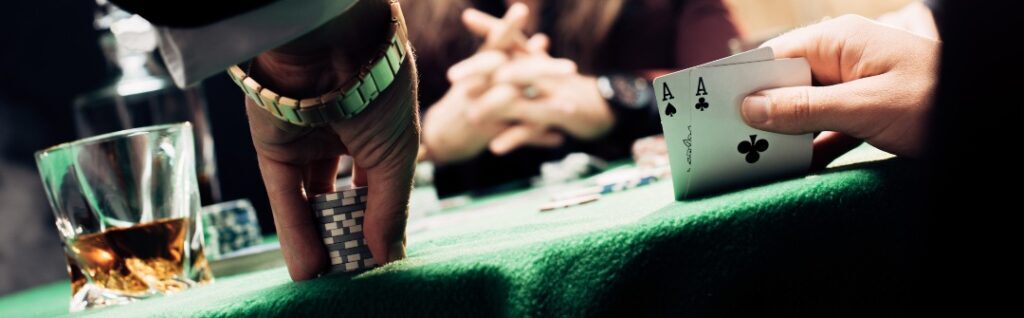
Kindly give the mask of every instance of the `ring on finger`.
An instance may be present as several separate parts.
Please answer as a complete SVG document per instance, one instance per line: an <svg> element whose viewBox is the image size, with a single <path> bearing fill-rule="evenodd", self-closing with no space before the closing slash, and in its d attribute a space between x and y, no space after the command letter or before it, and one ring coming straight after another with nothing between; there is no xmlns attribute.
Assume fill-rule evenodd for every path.
<svg viewBox="0 0 1024 318"><path fill-rule="evenodd" d="M533 84L529 84L522 88L522 92L521 92L524 97L528 99L535 99L539 97L540 93L539 89L534 85Z"/></svg>

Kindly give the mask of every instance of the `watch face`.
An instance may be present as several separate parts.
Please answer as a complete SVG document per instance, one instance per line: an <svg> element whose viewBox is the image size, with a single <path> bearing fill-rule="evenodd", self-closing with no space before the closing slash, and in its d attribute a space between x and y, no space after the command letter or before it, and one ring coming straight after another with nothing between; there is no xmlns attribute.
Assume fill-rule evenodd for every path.
<svg viewBox="0 0 1024 318"><path fill-rule="evenodd" d="M613 75L615 76L609 76L610 85L614 93L613 98L619 103L627 108L634 109L639 109L648 105L653 97L650 84L648 81L641 77Z"/></svg>

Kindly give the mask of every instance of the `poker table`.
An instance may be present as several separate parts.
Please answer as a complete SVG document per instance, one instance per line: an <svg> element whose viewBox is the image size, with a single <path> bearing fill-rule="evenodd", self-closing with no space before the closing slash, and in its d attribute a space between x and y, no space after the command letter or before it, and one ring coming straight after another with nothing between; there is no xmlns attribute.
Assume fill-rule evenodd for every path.
<svg viewBox="0 0 1024 318"><path fill-rule="evenodd" d="M293 284L283 266L217 278L216 282L176 295L75 314L103 316L423 316L622 316L653 315L734 316L807 314L825 316L855 312L897 314L891 307L906 308L920 284L925 223L915 209L920 203L905 197L923 178L918 162L896 158L880 160L859 159L855 150L847 163L807 176L682 202L673 201L671 181L666 180L635 189L609 194L594 203L546 212L537 209L550 198L548 189L517 190L474 199L462 206L411 219L407 259L355 276L329 276ZM0 317L68 315L69 285L66 280L0 298Z"/></svg>

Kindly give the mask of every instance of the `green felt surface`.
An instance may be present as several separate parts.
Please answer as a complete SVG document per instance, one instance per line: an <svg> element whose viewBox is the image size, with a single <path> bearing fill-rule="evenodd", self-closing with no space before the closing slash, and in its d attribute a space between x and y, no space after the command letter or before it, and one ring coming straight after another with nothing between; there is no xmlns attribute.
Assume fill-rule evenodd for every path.
<svg viewBox="0 0 1024 318"><path fill-rule="evenodd" d="M871 312L910 302L916 285L922 224L910 210L915 205L903 196L921 177L915 162L896 159L844 167L805 177L696 200L674 202L670 181L607 196L589 205L542 213L537 208L548 196L529 192L503 195L423 220L409 237L408 259L353 277L333 276L292 284L283 268L218 279L216 283L177 295L118 307L86 311L84 315L109 316L205 316L209 317L354 315L361 316L565 316L669 314L703 316L806 313L825 315ZM57 283L0 299L0 317L51 316L66 311L68 287Z"/></svg>

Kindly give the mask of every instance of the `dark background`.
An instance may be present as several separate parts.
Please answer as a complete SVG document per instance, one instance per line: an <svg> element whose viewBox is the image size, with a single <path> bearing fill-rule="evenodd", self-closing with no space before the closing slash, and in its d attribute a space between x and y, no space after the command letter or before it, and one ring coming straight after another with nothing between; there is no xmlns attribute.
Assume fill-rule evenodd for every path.
<svg viewBox="0 0 1024 318"><path fill-rule="evenodd" d="M1021 177L1021 139L1018 130L1024 117L1020 93L1022 71L1019 50L1013 49L1022 30L1018 18L1021 8L1010 1L946 1L943 35L945 42L941 83L937 90L932 159L926 162L933 173L921 180L923 191L909 195L920 202L922 216L930 222L931 248L926 252L928 262L921 300L925 311L979 313L1017 306L1016 280L1020 268L1013 259L1019 252L1020 223L1012 221L1020 213ZM110 76L95 41L92 24L91 1L6 1L0 25L0 159L0 294L66 277L55 227L31 158L34 151L75 138L70 112L72 96L99 86ZM247 197L255 202L265 225L271 224L246 126L240 95L223 76L205 80L224 199Z"/></svg>
<svg viewBox="0 0 1024 318"><path fill-rule="evenodd" d="M77 139L72 112L72 102L77 95L103 86L116 78L117 72L109 66L100 49L98 42L99 33L93 26L94 1L5 1L5 15L0 21L0 128L0 250L0 295L47 282L66 278L65 264L53 218L35 167L34 152L59 143ZM223 201L246 198L252 201L259 214L264 233L273 232L273 223L251 140L243 103L243 96L225 74L207 79L201 83L206 94Z"/></svg>

